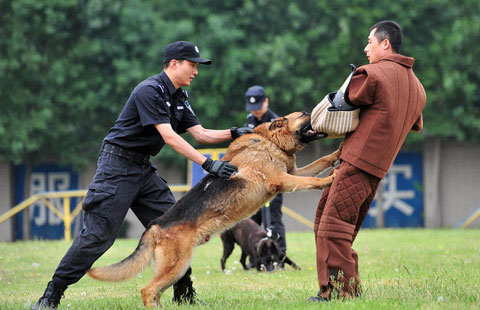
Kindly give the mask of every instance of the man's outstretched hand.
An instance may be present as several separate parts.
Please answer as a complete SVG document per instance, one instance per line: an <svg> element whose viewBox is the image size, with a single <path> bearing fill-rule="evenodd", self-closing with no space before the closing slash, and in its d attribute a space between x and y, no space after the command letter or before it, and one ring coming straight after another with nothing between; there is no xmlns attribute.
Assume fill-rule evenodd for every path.
<svg viewBox="0 0 480 310"><path fill-rule="evenodd" d="M236 166L232 165L227 161L213 160L208 158L202 165L202 168L211 174L215 176L218 176L224 178L228 178L238 171L238 169Z"/></svg>
<svg viewBox="0 0 480 310"><path fill-rule="evenodd" d="M241 136L246 134L253 133L253 129L248 127L232 127L230 130L232 138L233 139L235 139Z"/></svg>

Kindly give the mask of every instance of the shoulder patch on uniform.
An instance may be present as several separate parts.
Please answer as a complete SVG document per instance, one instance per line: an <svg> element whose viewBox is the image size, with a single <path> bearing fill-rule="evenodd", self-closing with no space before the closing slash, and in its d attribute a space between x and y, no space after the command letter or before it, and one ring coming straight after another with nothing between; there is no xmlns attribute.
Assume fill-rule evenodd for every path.
<svg viewBox="0 0 480 310"><path fill-rule="evenodd" d="M160 88L163 94L164 93L165 93L164 87L160 84L157 85L160 87Z"/></svg>
<svg viewBox="0 0 480 310"><path fill-rule="evenodd" d="M191 106L187 100L184 102L185 105L194 116L196 116Z"/></svg>

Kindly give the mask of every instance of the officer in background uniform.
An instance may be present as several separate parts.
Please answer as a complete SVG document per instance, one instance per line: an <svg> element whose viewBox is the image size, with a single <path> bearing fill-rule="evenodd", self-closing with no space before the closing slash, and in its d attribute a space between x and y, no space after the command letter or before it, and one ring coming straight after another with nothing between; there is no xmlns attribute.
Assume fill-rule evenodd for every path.
<svg viewBox="0 0 480 310"><path fill-rule="evenodd" d="M285 229L282 220L282 212L281 208L283 203L283 196L280 192L270 203L262 207L256 214L252 216L252 219L260 225L263 224L268 233L275 239L278 238L277 241L282 251L286 253L286 248ZM264 87L256 85L249 88L246 92L246 110L250 112L247 116L246 128L247 127L252 129L261 124L266 122L270 122L279 116L269 109L269 99L266 97Z"/></svg>
<svg viewBox="0 0 480 310"><path fill-rule="evenodd" d="M133 211L143 225L147 227L150 221L162 215L175 203L175 199L165 180L156 174L156 167L151 164L150 157L156 155L166 143L178 153L199 164L212 175L228 178L238 169L227 162L215 161L208 159L189 144L179 134L187 132L199 143L217 143L235 138L253 130L246 128L236 128L221 130L203 129L188 100L188 93L180 87L188 86L198 73L197 68L199 64L211 64L210 60L200 57L198 47L187 41L178 41L167 46L164 51L164 70L159 74L148 78L135 87L118 118L103 142L98 160L96 173L83 203L84 215L84 226L59 264L43 295L31 309L56 309L67 286L75 283L81 279L99 257L113 244L122 223L129 208ZM195 294L190 276L190 268L183 277L174 286L174 301L193 303Z"/></svg>

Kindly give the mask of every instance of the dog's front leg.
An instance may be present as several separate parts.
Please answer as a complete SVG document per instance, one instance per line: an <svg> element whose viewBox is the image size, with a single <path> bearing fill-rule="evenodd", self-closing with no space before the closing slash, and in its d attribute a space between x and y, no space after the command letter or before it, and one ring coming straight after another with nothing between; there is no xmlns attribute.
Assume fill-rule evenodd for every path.
<svg viewBox="0 0 480 310"><path fill-rule="evenodd" d="M242 251L242 252L241 256L240 261L244 269L245 270L249 270L249 268L247 264L246 263L247 254L246 253Z"/></svg>
<svg viewBox="0 0 480 310"><path fill-rule="evenodd" d="M221 265L222 271L225 271L225 264L227 259L231 254L233 252L234 246L234 242L233 235L230 229L221 234L221 238L223 246L223 255L221 259Z"/></svg>
<svg viewBox="0 0 480 310"><path fill-rule="evenodd" d="M291 175L286 173L278 175L276 179L276 182L269 185L269 190L272 192L291 192L309 190L317 189L321 189L332 184L333 180L337 173L337 168L327 177L322 178L314 177L307 177Z"/></svg>
<svg viewBox="0 0 480 310"><path fill-rule="evenodd" d="M343 142L336 151L328 155L324 156L305 166L301 168L296 168L289 174L300 176L313 176L317 175L321 172L327 168L332 167L336 161L340 158Z"/></svg>

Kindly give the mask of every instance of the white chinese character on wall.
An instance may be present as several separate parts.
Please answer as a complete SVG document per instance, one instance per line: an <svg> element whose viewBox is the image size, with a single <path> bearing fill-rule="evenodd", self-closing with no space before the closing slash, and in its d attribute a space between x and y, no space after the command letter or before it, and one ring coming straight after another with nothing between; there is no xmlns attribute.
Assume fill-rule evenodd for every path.
<svg viewBox="0 0 480 310"><path fill-rule="evenodd" d="M67 172L53 172L49 173L41 172L34 172L31 177L31 195L44 192L53 191L59 191L68 190L70 187L70 174ZM38 201L30 207L30 216L32 221L39 227L47 224L50 225L58 225L63 221L41 201ZM51 198L50 201L59 211L63 213L63 202L61 198Z"/></svg>
<svg viewBox="0 0 480 310"><path fill-rule="evenodd" d="M398 177L401 173L405 179L412 179L412 165L393 165L389 171L386 177L382 182L384 187L383 196L383 209L385 213L392 207L398 210L407 216L411 216L414 211L414 207L405 202L404 199L411 199L415 197L415 190L399 190L397 185L398 183ZM377 205L369 210L369 216L376 217L378 210L378 206Z"/></svg>

